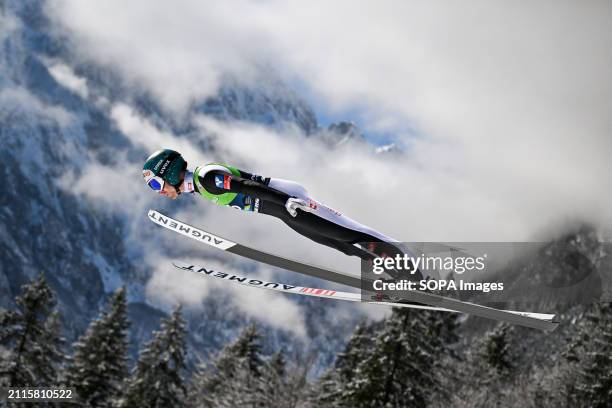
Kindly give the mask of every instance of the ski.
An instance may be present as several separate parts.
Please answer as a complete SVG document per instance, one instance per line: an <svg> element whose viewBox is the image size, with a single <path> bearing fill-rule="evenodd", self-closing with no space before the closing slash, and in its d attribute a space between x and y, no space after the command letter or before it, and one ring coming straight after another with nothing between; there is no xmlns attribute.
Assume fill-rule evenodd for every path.
<svg viewBox="0 0 612 408"><path fill-rule="evenodd" d="M240 244L174 219L155 210L149 210L148 215L149 219L158 225L207 245L263 263L328 281L362 289L362 280L358 276L285 258L249 247ZM419 291L411 291L408 301L457 312L547 331L554 330L558 325L555 315L502 310ZM398 305L402 303L389 302Z"/></svg>
<svg viewBox="0 0 612 408"><path fill-rule="evenodd" d="M398 307L457 313L456 311L433 306L404 303L396 303L376 300L376 296L372 296L371 300L367 301L363 301L361 294L354 292L345 292L327 289L297 286L278 282L260 280L209 269L204 266L199 266L187 263L177 262L171 263L178 269L192 272L202 276L211 277L241 285L285 293L355 302L384 305Z"/></svg>
<svg viewBox="0 0 612 408"><path fill-rule="evenodd" d="M162 214L154 210L149 210L148 216L152 222L197 241L216 248L260 262L283 269L289 270L313 277L360 289L361 287L361 281L359 277L341 272L338 272L278 256L233 242L229 240L177 220Z"/></svg>

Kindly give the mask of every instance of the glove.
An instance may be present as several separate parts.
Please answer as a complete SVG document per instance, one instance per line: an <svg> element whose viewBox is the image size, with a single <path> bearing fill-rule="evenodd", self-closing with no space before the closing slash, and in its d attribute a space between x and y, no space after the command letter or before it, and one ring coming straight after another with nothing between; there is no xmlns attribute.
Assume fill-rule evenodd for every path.
<svg viewBox="0 0 612 408"><path fill-rule="evenodd" d="M298 198L291 197L286 202L285 206L287 210L293 217L297 217L297 209L308 212L313 212L314 208L310 206L308 202L305 200Z"/></svg>

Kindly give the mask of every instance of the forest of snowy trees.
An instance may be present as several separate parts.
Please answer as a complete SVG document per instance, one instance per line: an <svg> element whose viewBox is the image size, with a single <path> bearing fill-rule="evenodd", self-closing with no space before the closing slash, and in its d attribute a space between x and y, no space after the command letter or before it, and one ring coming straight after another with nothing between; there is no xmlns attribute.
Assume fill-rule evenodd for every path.
<svg viewBox="0 0 612 408"><path fill-rule="evenodd" d="M235 340L218 351L216 355L191 370L187 362L186 329L179 306L169 318L162 320L159 328L141 349L137 361L131 361L128 352L130 323L128 319L125 289L118 290L80 338L70 346L62 339L61 317L57 311L53 292L41 274L37 279L24 286L12 310L0 310L0 374L3 387L71 387L76 391L79 405L97 407L435 407L543 406L612 407L612 308L610 304L596 304L590 309L575 313L555 337L562 340L559 347L537 347L524 343L531 331L500 324L485 334L466 341L462 337L456 315L395 308L387 319L376 322L364 321L358 326L333 364L322 376L311 375L313 356L291 355L279 349L270 356L263 353L264 334L254 325L247 326Z"/></svg>

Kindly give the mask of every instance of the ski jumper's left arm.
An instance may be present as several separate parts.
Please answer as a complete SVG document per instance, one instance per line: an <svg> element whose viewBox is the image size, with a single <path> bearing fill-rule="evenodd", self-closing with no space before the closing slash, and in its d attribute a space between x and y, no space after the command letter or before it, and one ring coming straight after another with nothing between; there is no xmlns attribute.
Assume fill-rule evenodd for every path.
<svg viewBox="0 0 612 408"><path fill-rule="evenodd" d="M270 179L255 175L224 164L211 163L197 168L193 174L193 179L196 193L218 205L227 206L247 211L260 212L263 207L277 207L284 208L286 202L292 196L269 186Z"/></svg>
<svg viewBox="0 0 612 408"><path fill-rule="evenodd" d="M239 176L218 170L213 170L206 173L201 179L202 185L209 193L216 194L221 194L229 192L238 193L258 198L264 201L270 201L284 206L287 200L290 196L285 193L268 186L269 178L264 178L243 172Z"/></svg>

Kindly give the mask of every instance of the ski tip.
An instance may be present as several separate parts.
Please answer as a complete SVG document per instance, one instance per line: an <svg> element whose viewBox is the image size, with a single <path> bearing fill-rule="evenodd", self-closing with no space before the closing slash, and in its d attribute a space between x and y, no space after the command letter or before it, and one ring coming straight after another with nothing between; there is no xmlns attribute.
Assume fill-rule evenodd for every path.
<svg viewBox="0 0 612 408"><path fill-rule="evenodd" d="M523 315L535 319L540 320L543 324L539 328L547 332L551 332L555 330L559 325L560 321L556 315L552 314L528 313ZM540 326L540 324L537 325Z"/></svg>
<svg viewBox="0 0 612 408"><path fill-rule="evenodd" d="M542 321L543 323L542 327L538 327L540 328L544 331L548 332L552 332L556 330L560 323L560 321L556 315L541 315L541 317L537 317L533 316L535 318Z"/></svg>
<svg viewBox="0 0 612 408"><path fill-rule="evenodd" d="M546 332L550 333L556 330L559 325L559 322L551 322L551 325L547 328L545 330Z"/></svg>
<svg viewBox="0 0 612 408"><path fill-rule="evenodd" d="M554 315L553 315L551 320L550 321L552 325L551 324L551 328L547 331L551 332L555 330L559 325L560 324L560 320L558 316Z"/></svg>

